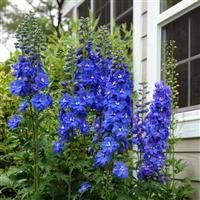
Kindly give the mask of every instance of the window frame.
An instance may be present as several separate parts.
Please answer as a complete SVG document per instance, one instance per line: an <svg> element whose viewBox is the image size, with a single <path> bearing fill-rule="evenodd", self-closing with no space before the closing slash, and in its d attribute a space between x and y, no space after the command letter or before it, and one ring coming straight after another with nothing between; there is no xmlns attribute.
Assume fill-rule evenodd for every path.
<svg viewBox="0 0 200 200"><path fill-rule="evenodd" d="M162 51L161 53L162 40L162 36L161 38L162 32L162 28L171 22L190 12L191 11L200 6L200 1L198 0L192 0L190 1L186 0L182 0L182 1L176 4L168 9L157 15L157 29L156 31L158 34L157 40L159 48L158 49L157 56L158 54L158 59L157 59L159 67L159 74L161 71L161 59ZM192 111L200 109L200 105L193 105L195 106L190 106L178 109L178 113ZM193 56L183 60L177 63L179 65L188 61L192 62L191 61L197 58L200 58L200 54ZM159 6L158 10L160 10L160 0L159 1ZM161 75L158 75L160 80Z"/></svg>
<svg viewBox="0 0 200 200"><path fill-rule="evenodd" d="M192 56L191 47L191 15L189 15L187 19L188 21L188 28L187 26L188 32L188 36L187 40L188 44L188 53L187 58L181 60L177 62L177 66L179 66L186 63L188 64L188 67L187 67L189 71L188 76L188 82L187 101L187 106L183 107L178 109L178 113L183 112L190 111L198 109L200 109L200 103L196 105L192 105L191 107L191 81L190 83L191 77L190 72L191 66L191 62L196 60L199 59L200 59L200 53L199 53L196 55ZM162 41L160 42L166 41L166 31L165 26L168 25L167 23L166 25L161 27ZM188 12L187 11L186 15L193 11L192 10ZM169 23L170 24L174 21L176 20L174 20ZM183 16L186 14L182 15ZM197 6L196 8L198 8ZM177 19L179 19L178 17Z"/></svg>

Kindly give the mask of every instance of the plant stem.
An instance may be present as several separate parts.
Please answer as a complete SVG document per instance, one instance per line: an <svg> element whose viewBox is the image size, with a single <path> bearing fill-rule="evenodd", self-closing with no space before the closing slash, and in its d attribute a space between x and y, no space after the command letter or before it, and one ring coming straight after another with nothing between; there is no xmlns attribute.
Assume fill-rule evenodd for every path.
<svg viewBox="0 0 200 200"><path fill-rule="evenodd" d="M33 111L32 105L30 104L31 120L32 125L33 137L34 153L34 190L37 194L39 191L39 176L38 159L38 132L37 127L38 129L38 123L37 123L38 121L36 120L39 120L35 118L35 115Z"/></svg>
<svg viewBox="0 0 200 200"><path fill-rule="evenodd" d="M71 166L72 152L71 150L72 146L70 141L69 152L69 175L68 190L68 200L72 199L71 198L71 179L72 171Z"/></svg>
<svg viewBox="0 0 200 200"><path fill-rule="evenodd" d="M172 129L172 138L173 142L172 147L172 158L173 162L172 169L172 187L174 191L175 185L175 162L174 164L175 158L175 148L174 139L175 141L174 127ZM172 114L172 123L174 123L175 119L174 118L174 114Z"/></svg>
<svg viewBox="0 0 200 200"><path fill-rule="evenodd" d="M69 178L68 191L68 200L72 199L71 198L71 177L72 171L73 170L69 169Z"/></svg>

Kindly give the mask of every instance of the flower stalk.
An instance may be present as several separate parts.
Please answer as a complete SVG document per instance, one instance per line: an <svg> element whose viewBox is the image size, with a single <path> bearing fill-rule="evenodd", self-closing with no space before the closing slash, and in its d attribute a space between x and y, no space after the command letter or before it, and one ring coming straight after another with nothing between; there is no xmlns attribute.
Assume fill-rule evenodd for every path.
<svg viewBox="0 0 200 200"><path fill-rule="evenodd" d="M32 125L33 138L34 152L34 190L37 194L39 191L39 173L40 175L38 164L38 129L37 131L38 127L37 118L36 119L35 114L34 112L31 103L30 106L31 119Z"/></svg>

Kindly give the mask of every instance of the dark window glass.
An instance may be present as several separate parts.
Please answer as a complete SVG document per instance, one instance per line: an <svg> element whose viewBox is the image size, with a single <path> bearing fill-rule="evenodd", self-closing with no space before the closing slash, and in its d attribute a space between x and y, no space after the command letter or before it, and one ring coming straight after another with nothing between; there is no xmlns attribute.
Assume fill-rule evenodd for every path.
<svg viewBox="0 0 200 200"><path fill-rule="evenodd" d="M88 17L89 15L90 4L90 0L85 0L78 8L78 14L79 18L82 17Z"/></svg>
<svg viewBox="0 0 200 200"><path fill-rule="evenodd" d="M191 17L191 56L193 56L199 54L200 54L200 7L196 9L192 12Z"/></svg>
<svg viewBox="0 0 200 200"><path fill-rule="evenodd" d="M94 16L95 18L99 17L99 25L106 25L110 23L110 0L95 0L94 3Z"/></svg>
<svg viewBox="0 0 200 200"><path fill-rule="evenodd" d="M163 31L162 38L164 40L175 40L177 48L175 54L175 59L178 60L177 66L177 70L179 74L178 81L180 85L179 90L179 108L193 106L200 104L200 21L199 23L200 15L200 7L198 7L185 15L163 27Z"/></svg>
<svg viewBox="0 0 200 200"><path fill-rule="evenodd" d="M168 9L181 1L182 0L160 0L161 9L161 13L162 12Z"/></svg>
<svg viewBox="0 0 200 200"><path fill-rule="evenodd" d="M191 81L190 79L191 83L190 83L191 85L191 95L190 99L191 103L191 107L192 105L196 105L200 104L200 59L198 59L191 62Z"/></svg>
<svg viewBox="0 0 200 200"><path fill-rule="evenodd" d="M186 15L176 20L169 24L165 27L166 31L166 39L167 41L171 40L175 40L176 41L177 51L175 52L175 56L178 61L188 58L188 16Z"/></svg>
<svg viewBox="0 0 200 200"><path fill-rule="evenodd" d="M185 64L178 66L177 67L177 71L179 74L178 79L179 89L178 87L179 95L179 100L178 104L180 108L185 107L189 106L188 105L188 65L186 62Z"/></svg>
<svg viewBox="0 0 200 200"><path fill-rule="evenodd" d="M133 4L133 0L116 0L115 3L116 10L115 8L116 12L116 17L120 16L120 15L129 9L132 8Z"/></svg>
<svg viewBox="0 0 200 200"><path fill-rule="evenodd" d="M130 30L133 20L133 16L132 9L131 11L127 13L122 17L117 20L116 23L118 26L122 24L126 23L127 27L127 30Z"/></svg>

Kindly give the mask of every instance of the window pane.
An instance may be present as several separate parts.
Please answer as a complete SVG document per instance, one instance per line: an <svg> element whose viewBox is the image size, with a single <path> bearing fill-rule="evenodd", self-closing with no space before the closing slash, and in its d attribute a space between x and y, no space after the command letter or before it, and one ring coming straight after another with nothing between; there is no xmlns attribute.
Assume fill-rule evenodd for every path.
<svg viewBox="0 0 200 200"><path fill-rule="evenodd" d="M183 64L179 66L177 66L177 71L179 74L178 79L179 89L178 87L179 95L179 100L178 104L179 108L186 107L188 106L188 63L184 63L186 64Z"/></svg>
<svg viewBox="0 0 200 200"><path fill-rule="evenodd" d="M161 12L162 12L168 9L176 4L182 0L162 0L160 1L161 7Z"/></svg>
<svg viewBox="0 0 200 200"><path fill-rule="evenodd" d="M175 40L177 48L177 49L175 53L175 58L179 61L188 58L188 15L187 15L180 18L169 24L165 27L166 33L166 39L167 41L171 40Z"/></svg>
<svg viewBox="0 0 200 200"><path fill-rule="evenodd" d="M94 3L94 16L95 18L100 17L99 21L99 25L106 25L110 23L110 0L95 0Z"/></svg>
<svg viewBox="0 0 200 200"><path fill-rule="evenodd" d="M115 3L116 9L116 18L126 11L133 6L133 0L118 0L114 1L117 3Z"/></svg>
<svg viewBox="0 0 200 200"><path fill-rule="evenodd" d="M200 7L199 7L193 11L191 15L191 56L193 56L199 54L200 54Z"/></svg>
<svg viewBox="0 0 200 200"><path fill-rule="evenodd" d="M116 22L116 26L117 24L118 26L122 24L126 23L127 27L127 30L130 30L133 20L133 14L131 9L130 11L123 16L119 18Z"/></svg>
<svg viewBox="0 0 200 200"><path fill-rule="evenodd" d="M191 106L200 104L200 59L198 59L191 62L191 80L190 78L191 84L191 95L190 99L191 103Z"/></svg>
<svg viewBox="0 0 200 200"><path fill-rule="evenodd" d="M78 14L79 18L82 17L88 17L89 15L90 4L90 0L85 0L78 8Z"/></svg>

